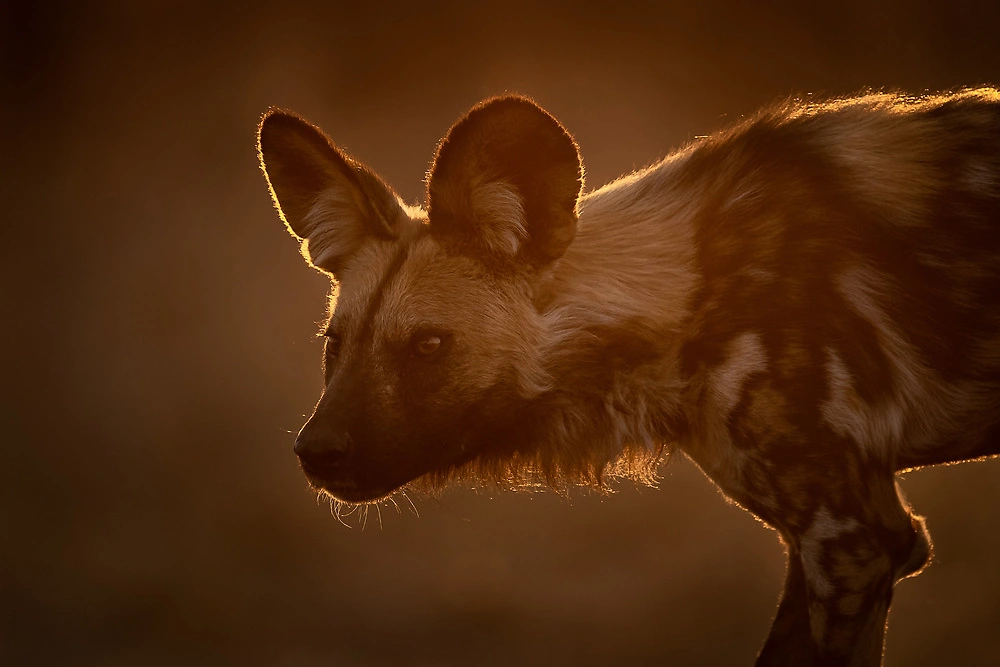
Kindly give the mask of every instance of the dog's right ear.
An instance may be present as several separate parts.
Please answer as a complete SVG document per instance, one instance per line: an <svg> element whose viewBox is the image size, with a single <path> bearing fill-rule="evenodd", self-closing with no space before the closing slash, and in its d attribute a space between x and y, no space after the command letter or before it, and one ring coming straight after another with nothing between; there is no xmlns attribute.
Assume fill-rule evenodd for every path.
<svg viewBox="0 0 1000 667"><path fill-rule="evenodd" d="M430 231L442 240L477 256L498 258L538 268L549 265L563 254L575 237L578 219L577 206L583 185L583 168L576 142L559 122L530 99L519 95L506 95L481 102L453 126L439 146L428 180L428 210Z"/></svg>
<svg viewBox="0 0 1000 667"><path fill-rule="evenodd" d="M302 241L302 254L311 265L334 276L369 237L392 239L396 237L399 219L405 215L395 194L378 176L336 147L320 129L293 113L272 108L263 117L258 128L258 156L276 208L291 233Z"/></svg>

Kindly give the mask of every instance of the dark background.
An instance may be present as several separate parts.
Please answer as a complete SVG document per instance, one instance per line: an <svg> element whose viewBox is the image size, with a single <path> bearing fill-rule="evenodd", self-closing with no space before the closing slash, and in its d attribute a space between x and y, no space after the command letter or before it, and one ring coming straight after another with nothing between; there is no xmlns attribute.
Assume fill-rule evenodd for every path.
<svg viewBox="0 0 1000 667"><path fill-rule="evenodd" d="M0 11L3 215L0 280L3 389L0 398L0 664L143 665L750 665L766 633L781 584L784 558L776 536L725 499L680 456L666 468L660 490L625 487L611 497L449 492L439 499L415 499L419 513L382 506L382 529L372 511L366 529L342 527L306 487L291 450L294 435L319 392L321 346L314 334L325 305L326 281L305 266L272 209L253 149L255 124L269 104L290 107L311 118L414 202L437 139L466 108L485 96L509 90L532 95L564 122L580 142L593 188L790 92L848 94L871 86L921 91L1000 81L996 3L847 2L788 5L679 3L419 3L216 3L162 2L4 3ZM903 485L937 541L933 567L898 588L888 638L887 665L995 665L1000 654L1000 460L910 473Z"/></svg>

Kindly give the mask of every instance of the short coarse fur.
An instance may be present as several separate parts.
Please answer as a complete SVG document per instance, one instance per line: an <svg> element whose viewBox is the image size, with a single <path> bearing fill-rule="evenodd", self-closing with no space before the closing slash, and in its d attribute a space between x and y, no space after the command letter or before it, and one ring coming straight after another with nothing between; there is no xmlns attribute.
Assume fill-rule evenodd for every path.
<svg viewBox="0 0 1000 667"><path fill-rule="evenodd" d="M758 664L879 664L892 585L923 568L931 553L927 532L897 491L894 474L904 469L1000 453L1000 93L990 87L920 98L879 92L831 101L784 101L719 134L699 140L654 165L585 195L578 146L559 122L525 97L507 96L484 101L456 123L440 145L428 177L427 209L406 207L378 177L339 149L318 129L291 113L272 109L260 123L260 157L276 205L312 265L333 277L323 395L295 447L310 483L346 503L375 501L406 485L441 486L457 479L510 486L602 484L610 474L652 482L664 454L681 449L732 499L778 530L790 553L785 593Z"/></svg>

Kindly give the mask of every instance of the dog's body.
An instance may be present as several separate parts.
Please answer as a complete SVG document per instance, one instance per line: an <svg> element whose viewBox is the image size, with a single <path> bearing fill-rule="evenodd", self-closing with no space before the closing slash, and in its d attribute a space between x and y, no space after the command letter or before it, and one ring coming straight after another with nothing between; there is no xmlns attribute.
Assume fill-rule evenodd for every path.
<svg viewBox="0 0 1000 667"><path fill-rule="evenodd" d="M574 141L553 118L523 97L485 101L454 126L440 146L429 176L427 210L405 207L376 176L334 147L320 131L288 112L270 111L260 125L261 157L277 206L312 264L336 277L327 342L326 390L295 446L310 482L344 502L374 501L415 480L439 484L458 474L513 485L545 480L553 484L600 483L608 472L650 480L663 453L680 448L732 499L778 530L789 549L786 589L758 665L879 665L893 582L923 568L931 547L921 519L911 514L894 483L900 469L1000 454L1000 92L981 89L923 100L878 94L816 105L784 104L583 197L582 168Z"/></svg>

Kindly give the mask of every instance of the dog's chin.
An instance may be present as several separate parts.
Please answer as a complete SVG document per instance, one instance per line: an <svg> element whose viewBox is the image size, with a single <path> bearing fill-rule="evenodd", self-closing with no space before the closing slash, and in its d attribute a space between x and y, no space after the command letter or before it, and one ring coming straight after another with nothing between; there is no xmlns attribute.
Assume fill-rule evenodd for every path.
<svg viewBox="0 0 1000 667"><path fill-rule="evenodd" d="M309 483L312 488L341 502L355 504L359 504L376 502L386 499L405 484L405 482L397 484L362 485L353 480L345 479L336 480L319 478L307 473L306 476Z"/></svg>
<svg viewBox="0 0 1000 667"><path fill-rule="evenodd" d="M312 466L300 460L300 467L311 487L315 490L341 502L355 504L372 503L387 499L395 492L414 481L422 479L437 470L447 470L463 463L474 456L470 453L465 453L454 461L443 466L438 462L423 462L425 465L390 468L380 467L377 472L373 471L374 466L356 467L350 470L336 467L325 468Z"/></svg>
<svg viewBox="0 0 1000 667"><path fill-rule="evenodd" d="M319 467L300 460L300 467L311 487L316 490L340 502L355 504L374 503L388 498L397 491L412 482L422 480L436 471L447 471L462 465L476 456L476 452L470 448L449 459L428 461L422 461L416 464L389 466L364 465Z"/></svg>

